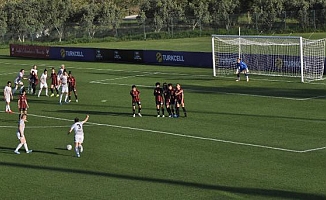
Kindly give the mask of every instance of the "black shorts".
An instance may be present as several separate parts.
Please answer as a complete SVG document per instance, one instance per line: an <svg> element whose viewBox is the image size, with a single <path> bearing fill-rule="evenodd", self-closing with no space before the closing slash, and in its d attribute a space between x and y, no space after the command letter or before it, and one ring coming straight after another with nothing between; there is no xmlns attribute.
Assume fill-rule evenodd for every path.
<svg viewBox="0 0 326 200"><path fill-rule="evenodd" d="M160 101L156 100L156 105L163 105L163 101Z"/></svg>
<svg viewBox="0 0 326 200"><path fill-rule="evenodd" d="M68 89L69 92L74 91L76 91L76 87L72 86L69 86Z"/></svg>
<svg viewBox="0 0 326 200"><path fill-rule="evenodd" d="M136 103L138 106L141 105L141 102L139 101L135 101L137 102L132 102L132 106L136 106Z"/></svg>

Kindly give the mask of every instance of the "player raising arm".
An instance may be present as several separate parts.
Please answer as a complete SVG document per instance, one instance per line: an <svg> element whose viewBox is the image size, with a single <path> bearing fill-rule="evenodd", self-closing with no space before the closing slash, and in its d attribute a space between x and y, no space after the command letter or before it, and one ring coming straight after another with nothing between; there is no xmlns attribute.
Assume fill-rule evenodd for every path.
<svg viewBox="0 0 326 200"><path fill-rule="evenodd" d="M83 151L83 147L82 145L84 138L83 124L87 122L89 118L89 115L86 115L86 118L81 122L78 121L80 120L76 117L74 120L75 123L73 124L68 132L69 135L74 129L75 136L74 137L75 146L75 150L77 157L80 157L80 153L84 152Z"/></svg>
<svg viewBox="0 0 326 200"><path fill-rule="evenodd" d="M247 82L249 82L249 78L248 74L249 72L247 64L244 62L239 58L237 60L237 72L236 70L237 80L235 81L240 81L240 73L243 72L244 72L244 73L246 77Z"/></svg>
<svg viewBox="0 0 326 200"><path fill-rule="evenodd" d="M141 112L141 107L140 96L140 92L135 85L132 85L132 91L131 89L130 94L132 98L132 103L133 117L135 117L136 103L138 106L138 114L141 118L142 117Z"/></svg>

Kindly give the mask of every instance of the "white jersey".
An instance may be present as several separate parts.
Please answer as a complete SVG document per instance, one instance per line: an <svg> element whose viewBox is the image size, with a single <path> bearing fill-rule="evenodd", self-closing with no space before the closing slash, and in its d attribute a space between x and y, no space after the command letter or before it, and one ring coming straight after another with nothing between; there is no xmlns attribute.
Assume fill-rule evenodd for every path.
<svg viewBox="0 0 326 200"><path fill-rule="evenodd" d="M8 86L5 86L4 91L4 96L6 99L9 98L9 100L12 94L12 88Z"/></svg>
<svg viewBox="0 0 326 200"><path fill-rule="evenodd" d="M61 81L62 86L63 85L67 85L68 77L69 76L63 75L62 75L60 79Z"/></svg>
<svg viewBox="0 0 326 200"><path fill-rule="evenodd" d="M14 81L15 84L19 84L22 80L24 75L22 72L19 72L17 76Z"/></svg>
<svg viewBox="0 0 326 200"><path fill-rule="evenodd" d="M40 78L40 82L43 84L45 84L47 79L47 74L42 73L41 77Z"/></svg>
<svg viewBox="0 0 326 200"><path fill-rule="evenodd" d="M83 122L77 122L73 124L71 128L72 129L74 130L75 134L75 136L84 136L83 127Z"/></svg>

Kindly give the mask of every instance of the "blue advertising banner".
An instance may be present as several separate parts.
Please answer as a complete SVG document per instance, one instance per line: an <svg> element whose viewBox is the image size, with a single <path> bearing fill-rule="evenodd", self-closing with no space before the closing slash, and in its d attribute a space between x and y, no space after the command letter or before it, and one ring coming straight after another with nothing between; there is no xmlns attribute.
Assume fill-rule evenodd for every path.
<svg viewBox="0 0 326 200"><path fill-rule="evenodd" d="M111 49L96 49L96 61L109 62L117 62L136 63L143 63L143 50L129 50Z"/></svg>
<svg viewBox="0 0 326 200"><path fill-rule="evenodd" d="M147 50L149 51L144 51L144 63L148 64L161 65L181 66L200 67L205 67L209 68L212 67L212 54L208 52L191 52L163 51Z"/></svg>
<svg viewBox="0 0 326 200"><path fill-rule="evenodd" d="M96 56L95 55L95 49L87 48L83 48L65 47L50 47L50 59L61 60L80 61L95 61Z"/></svg>

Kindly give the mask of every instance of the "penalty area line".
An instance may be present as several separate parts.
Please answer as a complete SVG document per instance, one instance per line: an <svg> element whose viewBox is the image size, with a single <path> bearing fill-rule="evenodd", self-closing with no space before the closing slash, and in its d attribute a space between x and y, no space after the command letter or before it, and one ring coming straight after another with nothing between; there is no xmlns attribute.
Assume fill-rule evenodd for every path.
<svg viewBox="0 0 326 200"><path fill-rule="evenodd" d="M243 146L253 147L267 149L279 151L289 152L296 153L304 153L321 150L326 149L326 147L317 148L304 150L296 150L277 147L267 146L265 145L253 144L241 142L212 138L197 136L189 135L174 133L163 131L154 130L138 128L125 126L98 123L90 122L85 122L88 124L99 126L103 126L117 128L130 130L146 132L154 133L173 136L187 138L202 140L231 144ZM27 114L30 116L57 120L64 121L68 121L70 122L74 120L67 119L40 115L32 114Z"/></svg>

